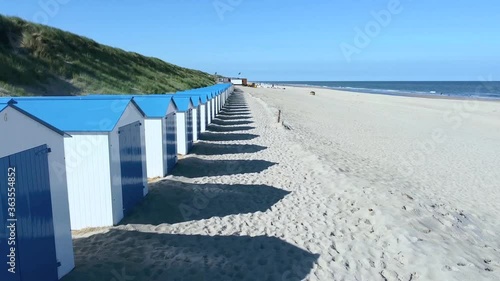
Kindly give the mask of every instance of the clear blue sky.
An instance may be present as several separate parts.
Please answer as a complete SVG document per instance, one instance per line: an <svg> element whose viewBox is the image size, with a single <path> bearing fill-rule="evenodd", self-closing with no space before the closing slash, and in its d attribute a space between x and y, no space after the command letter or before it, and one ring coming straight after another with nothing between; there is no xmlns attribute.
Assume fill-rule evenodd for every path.
<svg viewBox="0 0 500 281"><path fill-rule="evenodd" d="M478 0L474 1L456 0L400 0L398 9L388 10L388 3L398 0L320 0L316 1L294 0L281 1L263 0L179 0L159 1L119 0L112 1L90 0L43 0L24 1L0 0L0 13L37 21L91 38L101 43L159 58L183 66L233 76L239 72L253 80L476 80L481 76L500 80L500 0ZM372 31L368 44L355 44L356 28L363 30L371 22ZM389 11L392 20L373 25L376 20L371 11ZM357 49L348 61L345 55L346 45L350 51ZM60 3L50 9L45 8L40 3Z"/></svg>

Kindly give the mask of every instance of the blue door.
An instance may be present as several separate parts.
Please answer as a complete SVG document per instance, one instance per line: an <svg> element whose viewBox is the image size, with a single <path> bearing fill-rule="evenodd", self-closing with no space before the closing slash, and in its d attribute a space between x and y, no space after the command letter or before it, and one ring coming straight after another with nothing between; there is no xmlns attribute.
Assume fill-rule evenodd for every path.
<svg viewBox="0 0 500 281"><path fill-rule="evenodd" d="M198 113L197 116L197 131L198 139L200 138L201 132L201 106L198 106L197 113Z"/></svg>
<svg viewBox="0 0 500 281"><path fill-rule="evenodd" d="M58 264L55 247L54 226L53 218L47 153L49 152L48 147L44 145L0 159L0 217L1 221L0 238L0 280L11 281L58 281Z"/></svg>
<svg viewBox="0 0 500 281"><path fill-rule="evenodd" d="M120 128L119 133L120 156L121 170L122 193L124 214L126 215L130 213L135 206L143 199L143 169L142 152L140 122L137 122Z"/></svg>
<svg viewBox="0 0 500 281"><path fill-rule="evenodd" d="M186 112L187 132L187 151L188 153L191 149L193 145L193 114L192 109L190 109Z"/></svg>
<svg viewBox="0 0 500 281"><path fill-rule="evenodd" d="M205 113L206 116L205 121L205 126L208 126L209 124L210 107L210 105L208 101L207 102L205 108L206 108Z"/></svg>
<svg viewBox="0 0 500 281"><path fill-rule="evenodd" d="M210 120L213 120L216 116L217 115L216 112L215 107L215 103L216 99L214 97L212 100L211 110L212 112L212 119Z"/></svg>
<svg viewBox="0 0 500 281"><path fill-rule="evenodd" d="M166 116L166 139L167 165L167 173L171 173L177 162L177 134L176 115L177 114L173 113Z"/></svg>

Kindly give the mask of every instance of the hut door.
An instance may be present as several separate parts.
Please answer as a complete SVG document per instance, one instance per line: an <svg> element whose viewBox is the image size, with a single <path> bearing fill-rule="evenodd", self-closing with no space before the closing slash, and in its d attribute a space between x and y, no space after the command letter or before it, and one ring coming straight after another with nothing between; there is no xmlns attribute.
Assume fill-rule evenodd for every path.
<svg viewBox="0 0 500 281"><path fill-rule="evenodd" d="M144 187L143 176L143 169L142 148L140 122L136 122L129 125L124 126L119 129L120 160L121 170L122 194L124 214L129 214L136 205L143 199L144 195L143 191Z"/></svg>
<svg viewBox="0 0 500 281"><path fill-rule="evenodd" d="M53 218L48 163L48 155L49 149L44 145L0 159L0 217L1 221L0 234L0 281L37 281L41 280L54 281L58 280L58 265L55 247L54 226Z"/></svg>
<svg viewBox="0 0 500 281"><path fill-rule="evenodd" d="M191 149L193 145L193 113L192 109L190 109L186 112L187 126L187 151L188 153Z"/></svg>
<svg viewBox="0 0 500 281"><path fill-rule="evenodd" d="M201 133L201 106L198 106L197 113L198 113L197 116L197 131L198 139L200 139Z"/></svg>
<svg viewBox="0 0 500 281"><path fill-rule="evenodd" d="M166 142L167 162L167 173L171 173L177 161L177 133L176 114L172 113L167 116L166 121L166 136L167 140Z"/></svg>
<svg viewBox="0 0 500 281"><path fill-rule="evenodd" d="M209 126L210 114L210 108L211 106L209 101L207 101L205 108L205 112L206 116L205 121L205 128L207 129L208 124Z"/></svg>

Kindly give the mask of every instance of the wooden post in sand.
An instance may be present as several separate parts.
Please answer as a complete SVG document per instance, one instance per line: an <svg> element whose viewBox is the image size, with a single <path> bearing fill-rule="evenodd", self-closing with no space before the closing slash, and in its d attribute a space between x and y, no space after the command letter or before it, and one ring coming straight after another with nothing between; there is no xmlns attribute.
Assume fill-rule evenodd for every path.
<svg viewBox="0 0 500 281"><path fill-rule="evenodd" d="M278 121L276 122L280 123L281 119L281 110L279 110L278 113Z"/></svg>

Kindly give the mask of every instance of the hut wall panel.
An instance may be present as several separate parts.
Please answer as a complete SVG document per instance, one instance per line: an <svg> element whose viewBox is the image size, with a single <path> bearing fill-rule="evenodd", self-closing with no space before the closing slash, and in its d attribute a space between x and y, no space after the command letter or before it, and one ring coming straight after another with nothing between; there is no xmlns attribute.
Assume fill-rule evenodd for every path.
<svg viewBox="0 0 500 281"><path fill-rule="evenodd" d="M207 120L207 124L211 124L212 122L212 111L213 113L212 108L212 100L208 100L207 103L206 110L208 111L207 114L208 118Z"/></svg>
<svg viewBox="0 0 500 281"><path fill-rule="evenodd" d="M206 122L207 114L206 109L207 111L207 106L206 104L202 104L201 106L200 104L200 110L201 124L201 128L200 128L202 133L205 132L206 132Z"/></svg>
<svg viewBox="0 0 500 281"><path fill-rule="evenodd" d="M89 227L96 227L109 226L113 225L112 206L113 199L110 188L111 178L110 172L109 147L108 134L95 134L73 133L71 138L65 139L66 159L66 168L68 176L68 195L70 207L71 221L71 226L73 230L78 230Z"/></svg>
<svg viewBox="0 0 500 281"><path fill-rule="evenodd" d="M165 147L166 138L166 134L162 128L163 123L162 119L146 119L144 122L145 126L145 130L146 138L145 136L146 146L147 175L148 178L163 177L164 175L164 154L163 147Z"/></svg>
<svg viewBox="0 0 500 281"><path fill-rule="evenodd" d="M186 113L184 112L178 112L177 115L177 150L178 154L185 155L187 154L187 131L186 124L187 126L186 119Z"/></svg>

